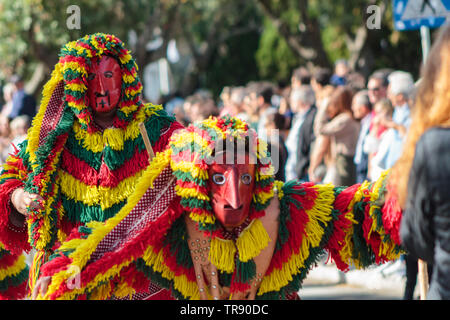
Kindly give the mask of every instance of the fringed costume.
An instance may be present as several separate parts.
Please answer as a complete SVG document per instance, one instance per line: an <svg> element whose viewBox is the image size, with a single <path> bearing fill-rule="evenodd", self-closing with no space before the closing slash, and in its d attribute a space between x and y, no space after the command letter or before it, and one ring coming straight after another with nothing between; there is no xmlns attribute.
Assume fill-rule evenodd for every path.
<svg viewBox="0 0 450 320"><path fill-rule="evenodd" d="M42 102L29 130L27 138L8 159L0 175L0 298L19 299L25 296L27 289L26 283L29 278L31 288L40 274L40 268L57 248L64 248L69 242L71 246L82 245L82 240L67 238L73 229L80 230L111 219L128 203L128 198L136 191L136 186L148 168L149 158L138 126L143 122L154 152L164 152L172 132L183 127L166 114L162 107L142 103L141 98L142 85L137 74L138 67L123 43L116 36L97 33L66 44L61 51L59 61L44 88ZM92 59L98 59L104 56L112 56L118 61L122 74L122 85L120 99L112 127L101 130L95 123L92 110L86 102L87 78ZM25 191L38 194L44 198L43 210L31 212L26 222L18 226L12 223L13 217L19 216L10 201L11 194L18 187L24 187ZM28 252L32 247L37 251L30 273L25 263L23 252Z"/></svg>
<svg viewBox="0 0 450 320"><path fill-rule="evenodd" d="M295 299L305 277L323 253L328 253L339 269L346 272L351 265L360 268L398 258L402 251L398 236L398 230L401 214L394 206L384 206L384 194L386 186L386 173L375 183L366 183L345 187L307 183L274 181L273 168L270 162L265 143L256 137L244 122L234 118L211 118L172 135L167 150L157 153L127 203L117 215L104 223L92 223L74 233L55 253L43 268L43 275L51 276L52 280L44 299L108 299L112 297L127 297L139 294L152 282L170 290L172 296L178 299L207 299L232 298L257 286L256 299ZM208 188L208 171L220 139L248 140L255 146L256 162L255 184L250 213L243 224L231 230L224 229L215 216L211 206L211 195ZM215 277L200 281L206 270ZM79 281L77 286L69 285L74 277Z"/></svg>

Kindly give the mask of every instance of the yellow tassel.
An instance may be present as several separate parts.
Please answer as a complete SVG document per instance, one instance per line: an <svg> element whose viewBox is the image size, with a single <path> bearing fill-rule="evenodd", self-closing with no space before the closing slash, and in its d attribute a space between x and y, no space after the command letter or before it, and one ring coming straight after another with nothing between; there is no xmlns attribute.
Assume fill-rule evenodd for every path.
<svg viewBox="0 0 450 320"><path fill-rule="evenodd" d="M220 270L228 273L232 273L235 267L234 260L236 249L235 245L234 245L233 241L229 240L225 240L215 237L211 241L209 256L209 260Z"/></svg>
<svg viewBox="0 0 450 320"><path fill-rule="evenodd" d="M236 245L238 250L239 256L239 261L246 262L255 257L265 248L266 248L270 240L269 236L262 223L259 219L254 219L250 225L244 230L242 232L236 241Z"/></svg>
<svg viewBox="0 0 450 320"><path fill-rule="evenodd" d="M135 186L143 175L144 169L138 172L134 175L119 182L117 186L113 187L95 186L90 186L85 184L68 173L62 170L59 170L58 179L59 184L64 192L62 193L70 199L73 199L89 206L99 204L103 210L107 209L116 204L128 198L134 191Z"/></svg>

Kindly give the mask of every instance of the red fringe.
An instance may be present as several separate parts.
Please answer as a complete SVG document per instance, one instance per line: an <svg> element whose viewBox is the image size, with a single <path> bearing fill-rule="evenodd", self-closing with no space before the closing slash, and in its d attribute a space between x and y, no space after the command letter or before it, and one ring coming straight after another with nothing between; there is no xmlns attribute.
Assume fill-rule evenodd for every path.
<svg viewBox="0 0 450 320"><path fill-rule="evenodd" d="M23 281L19 286L15 287L11 287L11 286L5 291L0 291L0 300L21 300L25 298L28 292L28 288L27 281Z"/></svg>
<svg viewBox="0 0 450 320"><path fill-rule="evenodd" d="M23 232L18 232L11 230L10 226L12 226L9 217L11 213L11 209L10 205L12 206L9 201L12 193L16 188L23 186L23 183L19 180L12 179L7 181L0 185L0 242L4 245L5 249L9 251L14 254L20 254L24 250L28 252L31 248L28 242L28 237L26 225L24 224L23 228L19 229ZM18 229L17 226L13 228Z"/></svg>
<svg viewBox="0 0 450 320"><path fill-rule="evenodd" d="M290 205L290 218L286 218L286 225L289 235L287 242L282 247L282 248L274 253L272 260L266 273L268 275L272 272L274 268L281 269L283 265L291 256L300 252L301 244L306 233L305 228L309 220L309 218L305 211L305 208L310 208L313 204L309 203L314 199L317 194L313 188L309 188L310 184L302 184L298 186L294 186L295 189L299 189L305 191L305 195L290 194L290 196L298 201L302 204L302 208L297 208L292 202Z"/></svg>
<svg viewBox="0 0 450 320"><path fill-rule="evenodd" d="M390 235L392 239L397 245L401 245L400 230L401 221L402 217L402 210L397 200L396 194L392 187L391 188L388 184L387 188L388 192L386 198L385 203L381 210L382 210L382 217L383 225L386 231L386 233Z"/></svg>
<svg viewBox="0 0 450 320"><path fill-rule="evenodd" d="M134 155L121 166L114 170L110 170L103 162L98 173L97 171L84 161L77 158L67 150L63 150L61 168L76 179L89 186L97 186L98 181L100 181L100 186L114 188L123 180L134 175L148 166L148 153L144 150L141 151L136 147Z"/></svg>

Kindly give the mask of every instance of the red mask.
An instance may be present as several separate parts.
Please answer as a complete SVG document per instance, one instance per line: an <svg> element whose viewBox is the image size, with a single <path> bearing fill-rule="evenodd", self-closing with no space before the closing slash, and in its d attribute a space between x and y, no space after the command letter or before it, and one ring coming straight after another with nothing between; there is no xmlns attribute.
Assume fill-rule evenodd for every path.
<svg viewBox="0 0 450 320"><path fill-rule="evenodd" d="M105 56L98 60L93 60L90 72L88 76L88 85L87 94L91 108L95 111L101 113L112 111L118 104L120 100L122 83L122 72L119 64L113 57Z"/></svg>
<svg viewBox="0 0 450 320"><path fill-rule="evenodd" d="M212 207L215 215L225 228L232 228L241 225L249 215L254 189L254 182L256 166L253 164L249 164L249 158L247 154L245 157L245 164L212 164L208 171L209 177L209 185L212 197Z"/></svg>

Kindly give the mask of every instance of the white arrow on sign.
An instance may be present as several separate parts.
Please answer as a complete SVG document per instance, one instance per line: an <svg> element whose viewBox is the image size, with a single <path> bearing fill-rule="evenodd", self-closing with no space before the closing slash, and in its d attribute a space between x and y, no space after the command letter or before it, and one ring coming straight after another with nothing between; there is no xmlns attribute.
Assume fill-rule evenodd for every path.
<svg viewBox="0 0 450 320"><path fill-rule="evenodd" d="M436 17L446 17L450 13L443 4L441 0L409 0L406 5L406 7L402 15L401 20L407 20Z"/></svg>

